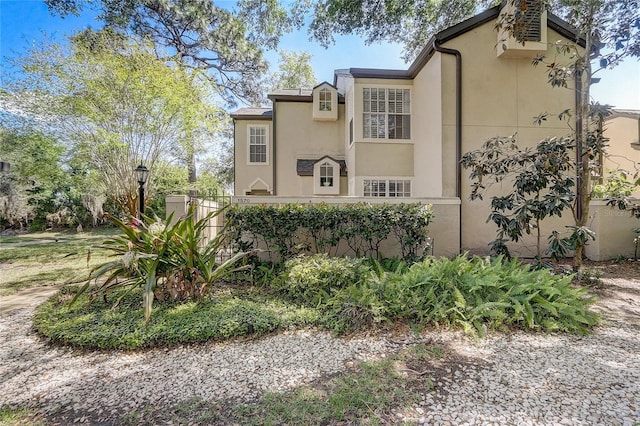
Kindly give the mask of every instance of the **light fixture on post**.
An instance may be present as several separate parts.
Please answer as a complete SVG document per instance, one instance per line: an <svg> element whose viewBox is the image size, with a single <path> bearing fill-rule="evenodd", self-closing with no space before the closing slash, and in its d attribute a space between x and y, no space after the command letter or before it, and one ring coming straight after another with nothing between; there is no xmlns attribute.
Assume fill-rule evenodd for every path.
<svg viewBox="0 0 640 426"><path fill-rule="evenodd" d="M139 186L139 208L138 217L141 221L144 213L145 208L144 203L144 186L147 180L148 175L149 171L142 163L135 169L134 169Z"/></svg>

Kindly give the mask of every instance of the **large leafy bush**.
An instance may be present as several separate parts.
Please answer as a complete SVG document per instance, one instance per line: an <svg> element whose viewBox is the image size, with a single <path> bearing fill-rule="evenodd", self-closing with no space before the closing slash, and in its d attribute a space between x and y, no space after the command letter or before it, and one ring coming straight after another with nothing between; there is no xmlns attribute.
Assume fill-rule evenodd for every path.
<svg viewBox="0 0 640 426"><path fill-rule="evenodd" d="M273 282L272 287L286 295L292 300L313 306L325 305L337 290L353 285L360 286L364 284L370 272L369 267L361 259L353 258L331 258L325 254L318 254L311 256L300 256L285 262L284 270L280 278Z"/></svg>
<svg viewBox="0 0 640 426"><path fill-rule="evenodd" d="M410 263L423 259L431 251L426 229L434 216L431 207L419 204L389 204L373 205L360 203L343 205L313 204L309 205L289 204L278 206L269 205L249 206L236 205L225 214L237 247L244 250L262 247L278 261L285 261L303 253L324 253L334 256L340 256L349 251L360 257L373 257L378 259L382 257L381 246L386 239L398 243L403 260Z"/></svg>
<svg viewBox="0 0 640 426"><path fill-rule="evenodd" d="M452 259L429 258L406 269L399 265L396 272L387 272L382 268L373 268L363 261L356 259L330 258L324 254L293 259L286 262L283 274L271 285L293 300L319 309L323 312L323 323L338 333L385 321L404 320L414 324L457 327L468 333L483 335L487 329L517 328L531 330L585 333L598 322L598 315L588 309L595 299L588 296L585 289L571 286L571 277L555 276L547 270L535 270L514 260L507 261L500 257L493 259L474 257L470 259L463 255Z"/></svg>

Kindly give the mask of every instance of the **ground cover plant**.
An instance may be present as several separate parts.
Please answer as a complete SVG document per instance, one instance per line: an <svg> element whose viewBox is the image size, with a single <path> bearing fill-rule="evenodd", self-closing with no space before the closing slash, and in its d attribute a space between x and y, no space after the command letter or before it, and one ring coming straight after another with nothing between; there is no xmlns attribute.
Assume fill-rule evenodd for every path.
<svg viewBox="0 0 640 426"><path fill-rule="evenodd" d="M473 336L483 336L489 329L504 330L515 329L550 332L556 331L585 334L599 321L599 316L588 308L594 302L585 289L571 284L571 276L553 275L550 271L533 269L514 260L459 256L453 259L429 258L408 268L399 263L394 271L387 271L378 263L355 259L331 258L325 255L302 256L287 262L279 273L270 275L269 286L218 285L203 298L177 301L167 300L159 303L148 321L140 307L144 289L139 286L133 290L117 288L108 293L108 299L94 298L75 289L66 289L39 308L34 318L35 327L54 342L79 346L101 348L134 348L222 339L249 334L258 335L280 329L299 326L321 326L340 334L378 325L410 324L415 329L430 327L458 328ZM77 303L69 302L79 297Z"/></svg>
<svg viewBox="0 0 640 426"><path fill-rule="evenodd" d="M101 242L118 231L113 228L105 228L79 233L72 231L27 233L0 237L0 296L10 295L20 290L37 286L49 286L82 282L87 279L92 268L107 260L107 253L96 246Z"/></svg>
<svg viewBox="0 0 640 426"><path fill-rule="evenodd" d="M101 349L134 349L213 340L218 341L244 335L261 335L275 330L293 327L303 327L317 323L319 316L317 311L285 301L261 291L237 287L217 288L204 298L176 303L168 301L158 303L150 320L146 323L141 304L143 290L139 287L133 291L122 289L113 290L107 301L100 298L89 303L90 295L86 293L79 296L77 303L69 303L79 290L77 286L64 288L56 295L39 307L33 319L35 328L53 342L79 347ZM121 300L115 307L114 300Z"/></svg>

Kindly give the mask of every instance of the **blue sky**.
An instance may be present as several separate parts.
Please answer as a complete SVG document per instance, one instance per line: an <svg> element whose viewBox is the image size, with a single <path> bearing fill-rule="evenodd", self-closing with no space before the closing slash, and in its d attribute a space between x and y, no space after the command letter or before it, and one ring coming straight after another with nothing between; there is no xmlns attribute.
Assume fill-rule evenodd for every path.
<svg viewBox="0 0 640 426"><path fill-rule="evenodd" d="M40 42L43 32L59 40L87 26L99 28L100 24L94 21L91 13L85 13L79 17L68 16L64 19L50 14L42 0L0 0L0 56L4 68L7 57L14 57L24 51L30 44ZM325 49L313 42L308 41L306 30L287 35L282 39L280 48L287 50L305 50L313 55L312 65L317 79L332 81L334 69L354 67L371 68L405 69L409 66L400 59L401 46L391 44L378 44L367 46L357 36L337 37L335 46ZM608 103L619 108L640 110L640 63L636 60L628 60L613 70L608 70L597 75L602 78L601 82L593 86L592 96L601 103ZM267 52L267 58L275 67L279 55L275 52Z"/></svg>

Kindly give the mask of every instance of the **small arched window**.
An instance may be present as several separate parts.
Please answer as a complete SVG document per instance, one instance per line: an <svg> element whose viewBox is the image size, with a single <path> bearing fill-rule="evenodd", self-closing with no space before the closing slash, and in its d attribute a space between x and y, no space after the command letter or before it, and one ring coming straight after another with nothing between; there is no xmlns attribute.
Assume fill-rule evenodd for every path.
<svg viewBox="0 0 640 426"><path fill-rule="evenodd" d="M319 91L319 110L322 111L331 111L332 107L332 95L331 91L325 88L324 88Z"/></svg>
<svg viewBox="0 0 640 426"><path fill-rule="evenodd" d="M323 187L334 187L334 176L333 178L334 171L334 167L329 162L325 162L320 165L320 185Z"/></svg>

